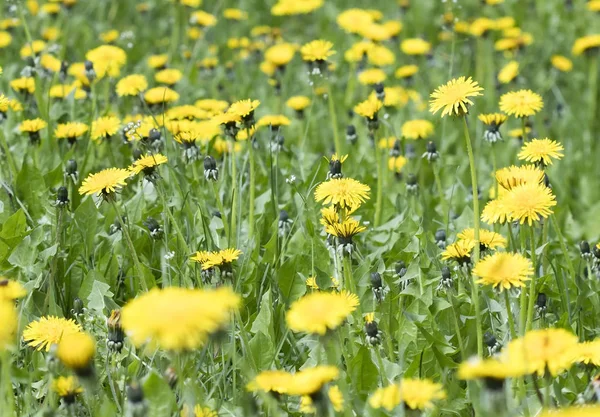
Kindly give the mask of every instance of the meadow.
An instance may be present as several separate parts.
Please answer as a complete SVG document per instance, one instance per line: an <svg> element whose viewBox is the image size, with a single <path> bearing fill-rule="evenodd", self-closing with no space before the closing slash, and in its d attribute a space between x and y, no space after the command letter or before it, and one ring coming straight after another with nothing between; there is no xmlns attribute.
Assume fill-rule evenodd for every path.
<svg viewBox="0 0 600 417"><path fill-rule="evenodd" d="M0 0L0 417L41 416L215 417L219 416L600 417L600 156L598 112L600 0L373 0L146 0Z"/></svg>

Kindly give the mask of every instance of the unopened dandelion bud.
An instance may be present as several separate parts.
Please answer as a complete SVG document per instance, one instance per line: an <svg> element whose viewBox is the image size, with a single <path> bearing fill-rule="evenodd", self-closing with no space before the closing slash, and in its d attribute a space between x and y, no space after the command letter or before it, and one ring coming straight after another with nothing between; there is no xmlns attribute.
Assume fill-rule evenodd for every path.
<svg viewBox="0 0 600 417"><path fill-rule="evenodd" d="M332 158L329 162L329 171L327 177L328 179L333 178L341 178L343 177L342 170L342 162L338 159L334 159Z"/></svg>
<svg viewBox="0 0 600 417"><path fill-rule="evenodd" d="M172 367L168 367L164 373L164 377L171 389L175 388L176 385L178 380L177 374L174 368Z"/></svg>
<svg viewBox="0 0 600 417"><path fill-rule="evenodd" d="M435 233L435 241L437 246L441 249L445 248L447 238L446 233L444 229L438 229Z"/></svg>
<svg viewBox="0 0 600 417"><path fill-rule="evenodd" d="M432 162L438 159L439 157L435 143L431 141L430 140L427 144L426 151L422 156L422 158L426 159L430 162Z"/></svg>
<svg viewBox="0 0 600 417"><path fill-rule="evenodd" d="M212 156L208 155L204 158L203 166L204 164L204 175L207 181L208 180L213 181L217 181L218 179L219 173L215 159Z"/></svg>
<svg viewBox="0 0 600 417"><path fill-rule="evenodd" d="M134 382L127 386L126 392L127 398L127 406L128 414L132 417L145 417L147 414L148 406L144 398L143 388L136 382Z"/></svg>
<svg viewBox="0 0 600 417"><path fill-rule="evenodd" d="M278 226L279 234L282 236L288 233L291 228L292 221L289 217L289 213L285 210L281 210L279 216Z"/></svg>
<svg viewBox="0 0 600 417"><path fill-rule="evenodd" d="M441 278L439 286L445 288L451 288L453 283L453 281L450 268L447 266L443 266L441 270Z"/></svg>
<svg viewBox="0 0 600 417"><path fill-rule="evenodd" d="M357 135L355 126L353 125L348 125L346 129L346 138L349 143L352 144L356 143L357 139Z"/></svg>
<svg viewBox="0 0 600 417"><path fill-rule="evenodd" d="M161 238L163 234L163 230L159 223L153 218L152 217L148 217L143 223L147 228L152 238L157 240Z"/></svg>
<svg viewBox="0 0 600 417"><path fill-rule="evenodd" d="M415 146L411 143L407 143L405 147L405 155L407 159L414 159L416 156Z"/></svg>
<svg viewBox="0 0 600 417"><path fill-rule="evenodd" d="M66 187L62 186L58 188L57 192L56 205L59 207L64 207L68 205L69 203L68 190Z"/></svg>
<svg viewBox="0 0 600 417"><path fill-rule="evenodd" d="M536 302L536 308L541 311L545 311L547 306L547 297L545 293L542 293L540 292L537 297Z"/></svg>
<svg viewBox="0 0 600 417"><path fill-rule="evenodd" d="M406 187L408 191L412 193L416 193L418 190L418 181L416 175L410 172L407 176L406 183Z"/></svg>
<svg viewBox="0 0 600 417"><path fill-rule="evenodd" d="M85 74L86 78L90 81L90 83L94 81L96 78L96 73L94 69L94 65L92 61L87 60L84 62Z"/></svg>
<svg viewBox="0 0 600 417"><path fill-rule="evenodd" d="M371 285L372 291L376 300L380 303L383 299L384 295L384 291L383 284L381 276L378 272L372 272L370 276Z"/></svg>
<svg viewBox="0 0 600 417"><path fill-rule="evenodd" d="M591 248L589 242L585 240L582 240L579 245L580 251L583 258L588 259L592 257Z"/></svg>
<svg viewBox="0 0 600 417"><path fill-rule="evenodd" d="M385 93L384 86L382 83L377 83L379 84L375 84L374 89L376 96L380 101L384 101L385 97Z"/></svg>

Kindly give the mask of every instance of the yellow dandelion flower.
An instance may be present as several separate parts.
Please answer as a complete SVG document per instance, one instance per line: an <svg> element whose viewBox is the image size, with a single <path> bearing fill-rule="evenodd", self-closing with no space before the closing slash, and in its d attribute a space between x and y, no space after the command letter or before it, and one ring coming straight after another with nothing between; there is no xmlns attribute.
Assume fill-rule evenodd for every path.
<svg viewBox="0 0 600 417"><path fill-rule="evenodd" d="M497 78L499 82L503 84L507 84L514 80L519 74L519 63L513 60L504 66L500 71Z"/></svg>
<svg viewBox="0 0 600 417"><path fill-rule="evenodd" d="M537 373L535 374L542 376L548 371L554 376L567 369L572 365L572 353L573 349L578 343L578 338L570 332L564 329L553 328L528 331L523 337L511 341L506 348L507 361L513 361L524 365L528 374Z"/></svg>
<svg viewBox="0 0 600 417"><path fill-rule="evenodd" d="M67 367L72 369L78 374L88 374L93 361L96 349L95 340L88 333L80 332L63 335L58 344L56 354L60 361Z"/></svg>
<svg viewBox="0 0 600 417"><path fill-rule="evenodd" d="M232 104L227 111L227 113L236 115L242 118L247 118L251 117L256 109L260 105L260 101L258 100L244 99L246 100L240 100Z"/></svg>
<svg viewBox="0 0 600 417"><path fill-rule="evenodd" d="M2 317L0 324L0 352L1 352L14 345L16 340L16 336L18 316L13 301L2 298L0 301L0 317Z"/></svg>
<svg viewBox="0 0 600 417"><path fill-rule="evenodd" d="M518 155L518 159L540 164L544 166L551 165L554 159L560 160L563 156L564 147L556 141L547 138L543 139L534 139L524 144L521 149Z"/></svg>
<svg viewBox="0 0 600 417"><path fill-rule="evenodd" d="M527 369L516 362L510 362L501 357L499 358L486 358L488 359L473 358L460 364L458 371L458 377L462 380L474 380L478 379L487 381L491 380L498 381L502 381L509 378L521 377L527 374Z"/></svg>
<svg viewBox="0 0 600 417"><path fill-rule="evenodd" d="M343 395L339 387L334 385L328 388L327 393L329 401L335 412L339 412L343 411L344 407L344 400ZM316 413L317 409L315 408L314 403L310 396L302 396L301 399L299 408L301 413L309 414Z"/></svg>
<svg viewBox="0 0 600 417"><path fill-rule="evenodd" d="M283 67L288 64L293 58L295 54L297 48L295 45L288 43L281 43L272 46L268 48L265 52L265 60L271 63L277 67Z"/></svg>
<svg viewBox="0 0 600 417"><path fill-rule="evenodd" d="M388 166L389 170L397 174L400 174L408 162L407 158L401 155L400 156L394 157L390 157L388 160Z"/></svg>
<svg viewBox="0 0 600 417"><path fill-rule="evenodd" d="M55 137L58 139L67 139L74 140L84 135L89 129L88 125L84 123L80 122L69 122L65 123L58 124L54 132Z"/></svg>
<svg viewBox="0 0 600 417"><path fill-rule="evenodd" d="M588 365L600 366L600 339L593 340L595 341L582 342L573 347L571 351L571 354L573 362Z"/></svg>
<svg viewBox="0 0 600 417"><path fill-rule="evenodd" d="M553 55L551 58L551 63L553 67L562 72L569 72L573 69L573 65L572 61L568 58L564 56L560 55Z"/></svg>
<svg viewBox="0 0 600 417"><path fill-rule="evenodd" d="M487 285L491 285L495 288L499 288L500 290L509 289L516 287L525 287L525 281L529 281L534 272L531 261L520 254L516 253L497 252L482 259L475 266L473 270L473 274L480 278L477 283Z"/></svg>
<svg viewBox="0 0 600 417"><path fill-rule="evenodd" d="M156 82L170 86L172 86L179 82L183 77L183 73L179 69L169 68L170 69L165 69L157 72L154 77Z"/></svg>
<svg viewBox="0 0 600 417"><path fill-rule="evenodd" d="M38 321L30 322L23 332L23 339L27 345L39 350L49 351L53 344L58 344L62 337L72 334L82 332L81 326L72 319L66 319L53 316L41 317Z"/></svg>
<svg viewBox="0 0 600 417"><path fill-rule="evenodd" d="M371 96L366 100L356 105L353 110L357 114L368 119L373 120L377 120L377 112L383 107L383 103L374 96Z"/></svg>
<svg viewBox="0 0 600 417"><path fill-rule="evenodd" d="M340 223L335 223L326 226L325 230L329 234L345 240L352 239L352 237L365 230L366 230L366 226L361 226L359 222L352 218L346 218Z"/></svg>
<svg viewBox="0 0 600 417"><path fill-rule="evenodd" d="M497 224L495 223L503 224L510 220L510 213L506 207L502 199L496 199L488 202L484 208L481 215L481 220L489 224Z"/></svg>
<svg viewBox="0 0 600 417"><path fill-rule="evenodd" d="M292 123L286 116L282 115L265 115L258 120L255 127L266 127L270 126L275 128L282 126L288 126Z"/></svg>
<svg viewBox="0 0 600 417"><path fill-rule="evenodd" d="M456 242L447 246L441 255L443 260L453 260L461 264L469 263L470 261L471 253L475 245L475 240L465 240L459 240Z"/></svg>
<svg viewBox="0 0 600 417"><path fill-rule="evenodd" d="M289 98L286 102L286 106L298 112L302 111L307 108L310 104L311 102L310 98L309 98L305 96L294 96Z"/></svg>
<svg viewBox="0 0 600 417"><path fill-rule="evenodd" d="M507 243L506 238L499 234L495 232L484 229L480 229L479 234L479 242L483 250L501 248L505 248ZM475 242L475 234L473 228L468 228L461 231L456 237L461 240L473 241L473 245Z"/></svg>
<svg viewBox="0 0 600 417"><path fill-rule="evenodd" d="M127 60L127 53L122 49L113 45L102 45L87 52L86 59L93 63L94 70L99 78L103 78L106 74L110 77L118 77L120 74L120 70L125 64Z"/></svg>
<svg viewBox="0 0 600 417"><path fill-rule="evenodd" d="M452 79L446 84L439 87L431 94L430 109L431 113L435 114L443 108L441 116L452 115L462 116L468 113L468 105L475 104L468 98L482 95L483 88L475 81L473 81L471 77L467 78L463 76L456 79Z"/></svg>
<svg viewBox="0 0 600 417"><path fill-rule="evenodd" d="M149 154L140 157L140 158L133 162L129 169L133 174L138 174L142 172L149 173L153 172L156 167L167 162L168 158L161 154Z"/></svg>
<svg viewBox="0 0 600 417"><path fill-rule="evenodd" d="M410 38L402 41L400 48L404 54L411 55L424 55L428 54L431 50L431 44L423 39L417 38Z"/></svg>
<svg viewBox="0 0 600 417"><path fill-rule="evenodd" d="M501 113L492 113L490 114L480 114L478 117L479 120L482 121L485 125L498 128L500 126L507 120L507 116Z"/></svg>
<svg viewBox="0 0 600 417"><path fill-rule="evenodd" d="M293 383L293 375L287 372L278 370L267 370L259 373L251 382L247 384L246 389L253 392L261 391L266 392L270 392L282 394L286 394Z"/></svg>
<svg viewBox="0 0 600 417"><path fill-rule="evenodd" d="M231 312L237 309L240 302L240 297L227 287L221 287L217 289L205 290L170 287L162 289L155 288L131 301L121 311L121 325L134 345L139 346L148 343L153 346L168 350L178 351L197 348L204 345L210 335L220 330L229 322Z"/></svg>
<svg viewBox="0 0 600 417"><path fill-rule="evenodd" d="M129 178L131 174L129 170L117 168L108 168L94 174L90 174L83 182L81 187L78 190L81 195L89 195L93 194L107 196L126 185L125 180Z"/></svg>
<svg viewBox="0 0 600 417"><path fill-rule="evenodd" d="M395 77L401 79L408 78L412 77L418 73L419 69L420 68L416 65L406 65L399 67L395 72Z"/></svg>
<svg viewBox="0 0 600 417"><path fill-rule="evenodd" d="M417 119L415 120L410 120L406 122L402 125L402 135L404 138L417 140L418 139L424 139L432 135L434 131L434 125L428 120Z"/></svg>
<svg viewBox="0 0 600 417"><path fill-rule="evenodd" d="M411 409L416 410L421 410L433 408L433 402L437 400L445 399L446 395L441 384L432 381L428 379L409 379L405 378L398 383L392 384L378 389L373 393L369 399L370 406L377 409L383 408L390 411L402 403Z"/></svg>
<svg viewBox="0 0 600 417"><path fill-rule="evenodd" d="M121 123L118 117L112 116L104 116L106 117L101 117L92 122L91 137L92 140L97 141L101 139L107 139L117 134L119 130Z"/></svg>
<svg viewBox="0 0 600 417"><path fill-rule="evenodd" d="M148 90L144 93L144 99L147 103L151 105L155 105L165 103L170 103L179 100L179 94L173 90L167 87L155 87Z"/></svg>
<svg viewBox="0 0 600 417"><path fill-rule="evenodd" d="M353 8L339 13L336 19L337 24L348 33L357 33L364 27L374 22L373 16L363 9Z"/></svg>
<svg viewBox="0 0 600 417"><path fill-rule="evenodd" d="M332 49L334 45L330 42L325 40L314 40L302 46L300 50L303 60L311 62L318 61L327 61L329 57L337 53Z"/></svg>
<svg viewBox="0 0 600 417"><path fill-rule="evenodd" d="M312 395L320 391L323 386L339 377L339 370L334 366L321 365L311 368L306 368L293 374L292 380L287 392L288 395L297 396ZM318 295L322 293L314 293Z"/></svg>
<svg viewBox="0 0 600 417"><path fill-rule="evenodd" d="M543 101L541 96L529 90L520 90L503 94L500 98L500 102L499 104L500 110L509 115L513 115L518 118L531 116L540 111L543 107Z"/></svg>
<svg viewBox="0 0 600 417"><path fill-rule="evenodd" d="M33 77L22 77L11 80L9 84L11 88L17 92L31 94L35 93L35 81Z"/></svg>
<svg viewBox="0 0 600 417"><path fill-rule="evenodd" d="M34 119L24 120L19 126L19 130L23 133L33 133L38 132L46 127L47 127L47 122L39 118Z"/></svg>
<svg viewBox="0 0 600 417"><path fill-rule="evenodd" d="M52 390L58 394L67 404L72 403L75 399L76 395L81 393L84 391L79 384L78 380L73 376L65 377L62 376L57 378L52 381Z"/></svg>
<svg viewBox="0 0 600 417"><path fill-rule="evenodd" d="M305 281L306 287L312 290L319 290L320 288L317 283L315 275L310 277L308 277Z"/></svg>
<svg viewBox="0 0 600 417"><path fill-rule="evenodd" d="M0 300L15 300L23 297L28 293L25 289L19 282L0 277Z"/></svg>
<svg viewBox="0 0 600 417"><path fill-rule="evenodd" d="M542 184L529 183L517 186L511 189L507 194L502 197L502 204L509 214L509 219L513 221L517 221L521 224L527 222L530 226L534 222L538 221L542 218L547 218L552 212L552 208L557 204L555 197L550 189Z"/></svg>
<svg viewBox="0 0 600 417"><path fill-rule="evenodd" d="M337 293L323 292L313 292L299 299L292 304L286 315L286 321L289 328L293 331L323 335L329 330L333 330L340 326L352 312L354 312L359 304L359 300L357 296L348 292Z"/></svg>
<svg viewBox="0 0 600 417"><path fill-rule="evenodd" d="M537 417L595 417L600 415L600 406L596 405L585 405L583 406L574 406L558 409L543 410Z"/></svg>
<svg viewBox="0 0 600 417"><path fill-rule="evenodd" d="M378 68L373 68L369 69L366 69L359 74L358 77L359 82L364 85L372 85L381 83L386 80L387 77L384 71Z"/></svg>
<svg viewBox="0 0 600 417"><path fill-rule="evenodd" d="M544 171L533 165L519 166L521 167L512 166L498 170L495 174L496 180L501 187L506 190L510 190L517 186L529 183L538 184L542 183L544 179Z"/></svg>
<svg viewBox="0 0 600 417"><path fill-rule="evenodd" d="M583 53L594 50L600 47L600 34L594 34L592 35L588 35L578 38L575 42L572 48L572 54L576 56L582 55Z"/></svg>
<svg viewBox="0 0 600 417"><path fill-rule="evenodd" d="M338 179L331 179L320 184L315 191L315 200L324 204L332 204L341 208L345 208L353 210L357 208L369 198L370 187L352 178L342 178Z"/></svg>

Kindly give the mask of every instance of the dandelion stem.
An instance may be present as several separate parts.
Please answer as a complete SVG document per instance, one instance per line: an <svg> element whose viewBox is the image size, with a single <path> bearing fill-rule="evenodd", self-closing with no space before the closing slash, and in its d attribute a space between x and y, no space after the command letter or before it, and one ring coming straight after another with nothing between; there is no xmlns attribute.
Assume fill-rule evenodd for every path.
<svg viewBox="0 0 600 417"><path fill-rule="evenodd" d="M237 169L236 156L234 151L230 152L231 158L231 182L232 188L231 223L230 232L232 235L233 243L237 248L237 214L238 192Z"/></svg>
<svg viewBox="0 0 600 417"><path fill-rule="evenodd" d="M135 269L138 275L139 280L143 290L148 292L148 287L146 282L144 273L135 248L132 241L128 230L128 226L124 222L116 201L114 199L110 199L111 203L115 212L119 223L121 227L122 233L125 238L128 248L133 259Z"/></svg>
<svg viewBox="0 0 600 417"><path fill-rule="evenodd" d="M229 224L226 218L225 210L222 202L220 198L216 184L216 182L212 182L212 187L215 199L220 212L227 240L228 246L231 246L231 239L229 227Z"/></svg>
<svg viewBox="0 0 600 417"><path fill-rule="evenodd" d="M1 379L1 384L2 390L0 396L4 398L3 405L2 409L6 410L6 415L9 417L15 416L14 403L14 395L12 386L11 375L11 367L10 356L7 350L3 350L0 362L2 378Z"/></svg>
<svg viewBox="0 0 600 417"><path fill-rule="evenodd" d="M456 307L454 296L455 295L448 291L448 298L450 302L452 308L453 316L453 320L457 339L461 356L461 360L465 360L465 349L460 329L461 327L460 322L459 313Z"/></svg>
<svg viewBox="0 0 600 417"><path fill-rule="evenodd" d="M442 204L442 211L443 221L445 225L446 233L448 232L448 227L449 207L445 198L441 180L439 173L439 169L438 165L434 162L433 169L434 177L438 194L440 201L441 206Z"/></svg>
<svg viewBox="0 0 600 417"><path fill-rule="evenodd" d="M527 312L526 331L528 331L531 329L533 320L533 313L535 304L536 290L537 267L535 235L535 231L533 226L529 226L530 234L530 238L531 260L533 267L534 272L530 284L529 299Z"/></svg>
<svg viewBox="0 0 600 417"><path fill-rule="evenodd" d="M16 178L18 174L18 171L16 166L11 152L6 141L6 139L3 131L1 129L0 132L0 144L6 156L11 175L13 179L17 179Z"/></svg>
<svg viewBox="0 0 600 417"><path fill-rule="evenodd" d="M383 205L383 177L382 156L380 155L380 151L376 144L375 148L375 153L377 168L377 191L376 200L375 219L374 226L376 227L380 226L381 222L382 211Z"/></svg>
<svg viewBox="0 0 600 417"><path fill-rule="evenodd" d="M525 288L521 288L520 300L519 323L519 331L522 337L524 335L526 330L527 308L527 293ZM526 250L526 243L525 226L521 225L519 229L519 235L521 247L521 253L525 256Z"/></svg>
<svg viewBox="0 0 600 417"><path fill-rule="evenodd" d="M561 231L555 216L553 213L550 217L551 217L552 224L555 231L559 240L560 246L566 261L569 272L572 280L575 276L576 275L574 267L568 252L564 237Z"/></svg>
<svg viewBox="0 0 600 417"><path fill-rule="evenodd" d="M511 306L508 290L503 291L504 295L505 303L507 311L507 315L508 319L511 338L512 340L516 339L516 333L515 329L514 318Z"/></svg>
<svg viewBox="0 0 600 417"><path fill-rule="evenodd" d="M478 190L476 169L474 156L470 137L468 124L466 114L463 118L464 126L465 139L468 155L470 168L473 203L474 229L474 264L478 263L480 254L479 233L480 226L479 211ZM478 287L475 282L475 278L471 273L472 285L472 299L475 311L477 331L477 351L480 358L483 354L483 342L482 321L480 308Z"/></svg>
<svg viewBox="0 0 600 417"><path fill-rule="evenodd" d="M172 214L168 206L166 199L166 193L163 187L162 183L158 183L156 189L157 187L162 203L164 212L166 213L168 219L172 225L176 232L177 236L181 243L185 252L186 256L190 255L191 253L184 236L176 220Z"/></svg>
<svg viewBox="0 0 600 417"><path fill-rule="evenodd" d="M251 243L253 238L255 225L254 212L255 208L256 180L255 157L254 147L253 143L253 139L250 134L250 129L247 129L248 136L249 156L249 179L250 183L249 188L249 203L248 226L248 242Z"/></svg>
<svg viewBox="0 0 600 417"><path fill-rule="evenodd" d="M342 155L342 148L339 136L338 127L337 117L334 99L332 93L333 91L330 85L328 93L328 98L329 114L331 122L331 128L332 126L335 148L335 150L338 155Z"/></svg>

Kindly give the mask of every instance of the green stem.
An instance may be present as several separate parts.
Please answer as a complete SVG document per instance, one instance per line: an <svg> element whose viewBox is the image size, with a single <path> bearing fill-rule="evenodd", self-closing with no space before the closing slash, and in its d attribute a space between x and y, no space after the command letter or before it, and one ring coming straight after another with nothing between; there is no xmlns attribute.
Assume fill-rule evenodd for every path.
<svg viewBox="0 0 600 417"><path fill-rule="evenodd" d="M5 138L4 132L0 129L0 145L1 145L5 155L6 155L7 160L10 171L13 178L14 179L18 176L18 171L11 152Z"/></svg>
<svg viewBox="0 0 600 417"><path fill-rule="evenodd" d="M376 203L375 218L375 222L374 226L377 227L381 225L381 221L383 205L383 169L382 165L383 163L381 155L379 150L377 146L375 146L375 153L377 168L377 188Z"/></svg>
<svg viewBox="0 0 600 417"><path fill-rule="evenodd" d="M458 342L460 352L461 356L461 361L464 361L466 358L465 353L465 349L461 333L461 327L459 318L459 314L455 304L454 295L449 292L448 295L452 309L453 315L453 320L455 328L455 331Z"/></svg>
<svg viewBox="0 0 600 417"><path fill-rule="evenodd" d="M474 229L474 265L479 261L480 251L479 237L480 227L480 221L477 178L475 162L466 115L463 118L465 139L469 161L470 168L473 203ZM471 274L472 284L472 295L473 305L475 310L477 331L477 351L480 358L483 354L483 340L482 321L479 298L479 290L477 285L475 276Z"/></svg>
<svg viewBox="0 0 600 417"><path fill-rule="evenodd" d="M521 119L522 129L522 135L523 143L527 142L528 140L528 135L526 129L526 117L522 117Z"/></svg>
<svg viewBox="0 0 600 417"><path fill-rule="evenodd" d="M349 72L349 78L346 89L344 99L344 103L347 108L351 105L354 94L356 83L357 76L356 75L356 64L352 62Z"/></svg>
<svg viewBox="0 0 600 417"><path fill-rule="evenodd" d="M230 154L231 160L231 173L232 195L231 218L231 223L230 232L232 236L234 247L237 247L237 216L238 194L237 168L236 155L233 149Z"/></svg>
<svg viewBox="0 0 600 417"><path fill-rule="evenodd" d="M46 305L48 306L50 314L56 314L59 312L53 311L56 304L56 275L60 250L60 244L62 231L63 217L64 211L62 207L57 207L57 212L56 214L57 220L55 240L56 248L56 253L52 260L48 284L48 291L46 299ZM64 309L67 306L63 305Z"/></svg>
<svg viewBox="0 0 600 417"><path fill-rule="evenodd" d="M559 239L560 246L566 261L570 276L571 279L574 279L576 274L573 264L569 255L564 236L563 236L560 228L554 214L549 217L551 217L552 224Z"/></svg>
<svg viewBox="0 0 600 417"><path fill-rule="evenodd" d="M333 91L330 85L328 93L328 99L329 113L334 140L335 150L338 156L341 157L342 145L339 137L337 117L335 105L335 102L333 98Z"/></svg>
<svg viewBox="0 0 600 417"><path fill-rule="evenodd" d="M217 189L216 182L212 181L212 187L215 199L220 212L227 240L228 246L231 246L231 239L229 227L229 224L226 218L225 210Z"/></svg>
<svg viewBox="0 0 600 417"><path fill-rule="evenodd" d="M439 173L439 168L437 164L433 162L433 169L434 177L438 194L442 208L443 224L444 222L447 233L448 226L449 208L448 203L445 198L442 184L441 179Z"/></svg>
<svg viewBox="0 0 600 417"><path fill-rule="evenodd" d="M248 226L248 242L251 243L254 235L255 222L254 215L255 208L256 180L255 160L254 147L252 142L252 138L248 128L248 144L250 148L249 155L249 179L250 183L249 190L249 203Z"/></svg>
<svg viewBox="0 0 600 417"><path fill-rule="evenodd" d="M525 288L521 289L520 300L519 323L519 331L522 337L526 331L527 307L527 292ZM526 250L526 245L525 226L521 225L519 228L519 235L521 247L521 253L525 256Z"/></svg>
<svg viewBox="0 0 600 417"><path fill-rule="evenodd" d="M134 262L134 266L138 275L141 285L143 290L147 292L148 288L147 284L145 280L145 276L134 245L131 239L128 229L123 220L119 208L114 199L111 199L111 203L114 209L127 245Z"/></svg>
<svg viewBox="0 0 600 417"><path fill-rule="evenodd" d="M187 256L191 255L191 251L181 230L176 220L172 214L167 203L166 198L166 193L162 184L162 183L158 182L157 187L162 203L164 212L165 212L177 235L182 245L186 255Z"/></svg>
<svg viewBox="0 0 600 417"><path fill-rule="evenodd" d="M537 268L535 235L535 231L533 226L529 226L530 234L530 238L531 260L533 267L534 272L530 284L529 300L528 305L526 327L526 331L529 331L532 327L534 307L535 306L536 288Z"/></svg>
<svg viewBox="0 0 600 417"><path fill-rule="evenodd" d="M508 290L504 289L506 290L503 290L508 319L511 338L511 340L517 339L516 338L516 334L514 321L514 317L512 311L509 295Z"/></svg>
<svg viewBox="0 0 600 417"><path fill-rule="evenodd" d="M2 376L0 386L3 388L0 392L0 398L5 398L0 404L4 403L3 409L6 410L6 416L9 417L15 416L14 403L14 395L12 386L11 373L11 366L10 355L7 350L3 350L1 356L0 364Z"/></svg>

